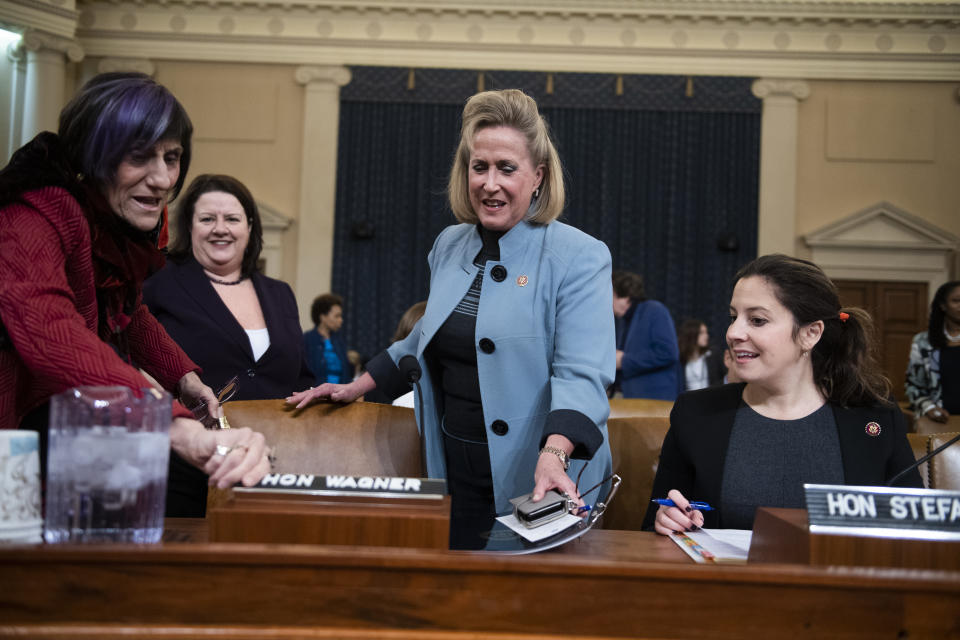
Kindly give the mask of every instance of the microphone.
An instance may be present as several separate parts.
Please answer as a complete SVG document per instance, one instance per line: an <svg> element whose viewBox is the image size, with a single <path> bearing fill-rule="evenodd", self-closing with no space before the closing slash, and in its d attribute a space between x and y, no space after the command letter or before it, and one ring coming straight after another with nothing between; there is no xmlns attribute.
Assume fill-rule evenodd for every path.
<svg viewBox="0 0 960 640"><path fill-rule="evenodd" d="M416 387L417 395L417 401L416 405L419 410L419 427L421 450L421 475L426 478L426 453L423 410L423 404L421 387L419 381L422 375L422 369L416 357L412 355L406 355L401 357L397 365L401 373L408 382Z"/></svg>
<svg viewBox="0 0 960 640"><path fill-rule="evenodd" d="M422 370L416 357L412 355L404 355L399 361L397 366L406 381L412 384L416 384L419 380L422 374Z"/></svg>
<svg viewBox="0 0 960 640"><path fill-rule="evenodd" d="M915 462L904 469L888 481L886 486L893 486L896 481L912 470L919 467L919 466L944 450L951 445L960 440L960 434L957 435L933 451L922 457Z"/></svg>

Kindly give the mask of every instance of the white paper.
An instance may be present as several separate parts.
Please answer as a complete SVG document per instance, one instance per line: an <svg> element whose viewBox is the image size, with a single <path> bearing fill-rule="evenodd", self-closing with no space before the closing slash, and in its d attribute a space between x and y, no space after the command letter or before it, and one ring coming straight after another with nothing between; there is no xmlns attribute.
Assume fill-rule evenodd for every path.
<svg viewBox="0 0 960 640"><path fill-rule="evenodd" d="M688 532L680 534L674 534L670 536L691 558L700 563L746 563L752 534L752 530L726 529L703 529L696 532Z"/></svg>
<svg viewBox="0 0 960 640"><path fill-rule="evenodd" d="M508 527L522 537L531 542L537 542L556 534L583 520L581 517L570 514L565 514L557 519L542 525L533 528L529 528L523 525L512 513L495 519Z"/></svg>
<svg viewBox="0 0 960 640"><path fill-rule="evenodd" d="M725 545L730 545L738 551L746 558L750 547L752 536L752 530L730 529L703 529L702 533L716 541Z"/></svg>

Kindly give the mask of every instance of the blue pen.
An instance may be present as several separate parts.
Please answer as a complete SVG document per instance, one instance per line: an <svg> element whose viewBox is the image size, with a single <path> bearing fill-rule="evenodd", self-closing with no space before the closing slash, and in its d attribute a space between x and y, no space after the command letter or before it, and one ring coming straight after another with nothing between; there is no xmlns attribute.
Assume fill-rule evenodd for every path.
<svg viewBox="0 0 960 640"><path fill-rule="evenodd" d="M579 515L592 509L592 505L586 505L579 507L576 512L576 515Z"/></svg>
<svg viewBox="0 0 960 640"><path fill-rule="evenodd" d="M699 502L691 501L689 504L693 509L703 511L714 510L710 505L704 502ZM670 499L653 499L652 502L662 506L673 507L678 506Z"/></svg>

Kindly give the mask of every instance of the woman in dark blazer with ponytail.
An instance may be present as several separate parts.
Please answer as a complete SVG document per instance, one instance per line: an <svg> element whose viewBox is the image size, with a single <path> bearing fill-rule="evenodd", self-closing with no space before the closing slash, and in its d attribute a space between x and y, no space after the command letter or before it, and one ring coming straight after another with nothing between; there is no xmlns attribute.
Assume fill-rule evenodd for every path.
<svg viewBox="0 0 960 640"><path fill-rule="evenodd" d="M797 508L804 506L803 483L865 485L883 485L915 461L906 436L906 422L900 409L890 399L890 384L879 372L869 350L873 324L868 314L860 309L841 309L836 287L815 263L782 255L767 255L754 260L738 272L730 305L730 324L726 337L740 383L681 394L671 413L671 425L663 443L652 498L670 497L676 506L649 506L643 526L664 535L700 527L750 529L758 506ZM896 486L923 487L919 473L912 469ZM715 508L711 511L689 510L689 500L705 501Z"/></svg>

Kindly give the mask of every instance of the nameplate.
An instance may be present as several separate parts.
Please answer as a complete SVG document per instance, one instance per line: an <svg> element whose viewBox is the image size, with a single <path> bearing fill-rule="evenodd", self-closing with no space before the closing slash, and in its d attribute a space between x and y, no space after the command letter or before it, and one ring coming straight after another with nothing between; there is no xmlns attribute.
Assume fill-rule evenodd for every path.
<svg viewBox="0 0 960 640"><path fill-rule="evenodd" d="M248 488L235 487L233 491L245 493L294 493L304 495L331 496L343 496L354 495L393 498L432 498L441 499L446 493L446 481L440 479L334 475L279 473L266 474L258 484Z"/></svg>
<svg viewBox="0 0 960 640"><path fill-rule="evenodd" d="M960 540L960 491L950 491L921 489L804 484L810 529L811 533L831 533L880 537L938 540Z"/></svg>

